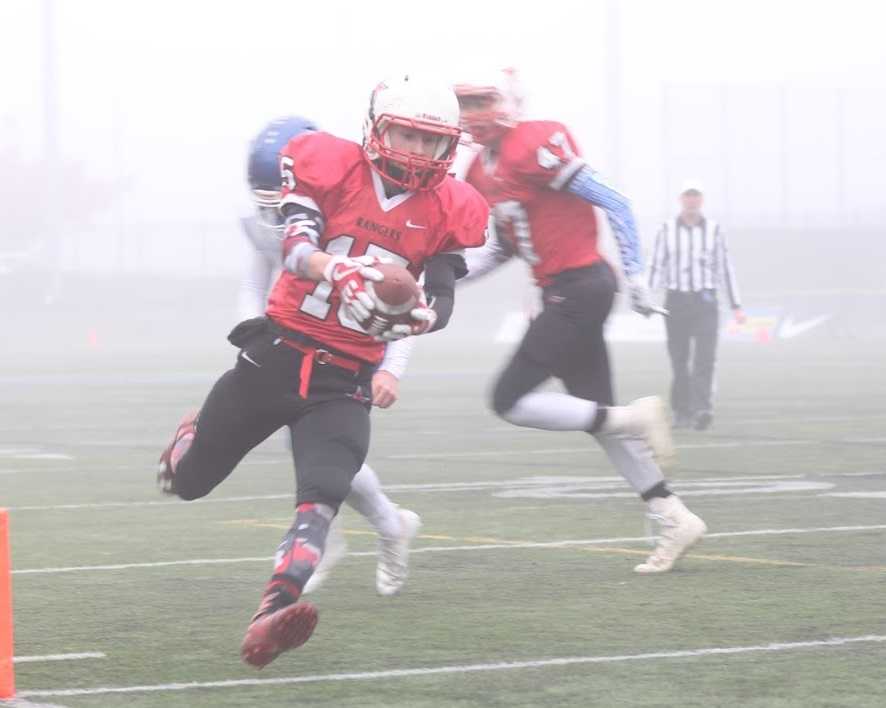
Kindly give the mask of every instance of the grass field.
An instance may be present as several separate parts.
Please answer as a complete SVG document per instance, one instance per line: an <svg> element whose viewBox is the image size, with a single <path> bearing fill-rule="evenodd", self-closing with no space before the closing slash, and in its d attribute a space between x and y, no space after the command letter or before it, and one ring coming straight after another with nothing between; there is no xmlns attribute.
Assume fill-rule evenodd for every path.
<svg viewBox="0 0 886 708"><path fill-rule="evenodd" d="M97 653L93 658L18 663L17 688L28 701L69 706L711 706L886 706L886 348L875 345L800 339L768 345L724 345L720 365L717 421L710 433L679 432L679 464L671 475L675 487L708 523L711 534L671 575L641 578L630 569L650 549L641 507L587 436L527 431L509 427L485 410L485 388L508 348L421 344L398 406L375 415L371 460L397 502L420 513L424 522L404 595L383 599L374 593L374 538L361 518L344 510L350 553L316 597L321 621L310 643L257 673L238 661L239 642L270 569L270 557L291 518L292 471L280 438L263 444L208 500L190 504L162 499L153 486L154 462L181 412L198 402L235 352L211 341L203 352L117 356L100 350L57 365L22 361L0 379L0 503L11 508L17 657ZM666 390L666 365L660 345L622 345L615 350L619 398Z"/></svg>

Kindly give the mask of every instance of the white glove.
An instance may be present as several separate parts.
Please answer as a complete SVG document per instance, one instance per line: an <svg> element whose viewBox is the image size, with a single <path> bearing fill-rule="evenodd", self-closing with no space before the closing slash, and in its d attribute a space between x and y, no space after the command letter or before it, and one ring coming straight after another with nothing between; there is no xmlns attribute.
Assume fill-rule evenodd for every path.
<svg viewBox="0 0 886 708"><path fill-rule="evenodd" d="M392 325L389 329L374 337L377 341L392 342L411 336L421 335L433 328L437 318L437 314L427 303L423 293L419 305L410 311L410 316L413 322Z"/></svg>
<svg viewBox="0 0 886 708"><path fill-rule="evenodd" d="M375 301L365 288L365 282L369 280L379 282L384 279L383 274L374 267L383 262L375 257L366 255L353 258L342 256L333 256L324 268L323 277L339 295L348 315L361 324L370 318L375 307Z"/></svg>
<svg viewBox="0 0 886 708"><path fill-rule="evenodd" d="M632 310L646 317L656 312L662 312L662 309L654 304L650 291L642 276L636 275L627 277L628 289Z"/></svg>

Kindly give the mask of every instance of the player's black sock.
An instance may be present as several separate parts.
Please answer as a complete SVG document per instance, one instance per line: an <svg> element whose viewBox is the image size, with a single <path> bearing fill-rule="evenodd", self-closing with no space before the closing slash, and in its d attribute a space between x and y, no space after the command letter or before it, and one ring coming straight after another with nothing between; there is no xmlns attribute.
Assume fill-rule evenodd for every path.
<svg viewBox="0 0 886 708"><path fill-rule="evenodd" d="M672 495L672 493L669 489L666 481L661 481L656 484L645 492L641 494L641 498L647 502L653 498L659 497L660 498L666 498Z"/></svg>
<svg viewBox="0 0 886 708"><path fill-rule="evenodd" d="M587 432L593 434L599 431L605 423L608 415L608 408L605 406L600 406L598 405L591 425Z"/></svg>

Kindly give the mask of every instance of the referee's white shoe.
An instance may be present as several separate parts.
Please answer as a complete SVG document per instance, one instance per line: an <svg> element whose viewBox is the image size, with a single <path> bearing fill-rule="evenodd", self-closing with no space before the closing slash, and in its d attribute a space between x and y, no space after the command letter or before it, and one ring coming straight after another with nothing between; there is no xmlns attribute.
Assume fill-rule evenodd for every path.
<svg viewBox="0 0 886 708"><path fill-rule="evenodd" d="M634 568L635 572L642 574L650 574L667 572L671 570L678 559L703 537L707 530L705 522L687 508L677 496L673 494L665 498L657 497L648 501L649 517L660 525L660 536L654 551L645 561Z"/></svg>

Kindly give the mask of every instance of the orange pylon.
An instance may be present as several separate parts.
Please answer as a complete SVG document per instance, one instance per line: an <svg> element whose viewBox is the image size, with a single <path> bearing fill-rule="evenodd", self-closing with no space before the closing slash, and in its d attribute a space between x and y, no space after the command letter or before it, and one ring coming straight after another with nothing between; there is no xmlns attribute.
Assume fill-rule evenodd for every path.
<svg viewBox="0 0 886 708"><path fill-rule="evenodd" d="M9 547L8 518L8 511L0 508L0 700L14 698L15 690L13 654L13 619L11 573L11 563Z"/></svg>

